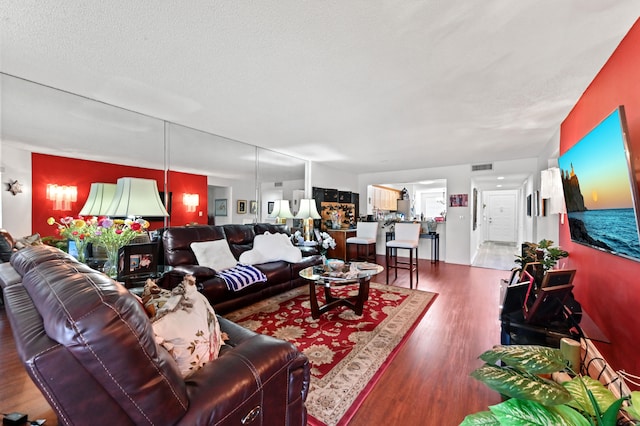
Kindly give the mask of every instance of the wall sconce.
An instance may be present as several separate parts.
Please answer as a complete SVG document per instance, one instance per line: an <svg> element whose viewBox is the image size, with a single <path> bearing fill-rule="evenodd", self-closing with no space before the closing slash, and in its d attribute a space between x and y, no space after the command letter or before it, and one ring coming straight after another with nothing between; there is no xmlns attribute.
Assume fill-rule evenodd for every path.
<svg viewBox="0 0 640 426"><path fill-rule="evenodd" d="M564 224L564 216L566 213L566 208L564 200L564 193L560 169L557 167L553 167L546 170L541 170L541 176L540 197L543 199L549 199L549 205L548 214L560 214L561 223Z"/></svg>
<svg viewBox="0 0 640 426"><path fill-rule="evenodd" d="M46 198L51 201L53 201L53 210L66 211L71 211L71 203L77 201L77 186L71 186L52 184L48 184L46 190Z"/></svg>
<svg viewBox="0 0 640 426"><path fill-rule="evenodd" d="M285 224L287 219L294 217L290 210L289 205L289 200L275 200L274 205L273 211L267 216L270 218L276 218L276 224Z"/></svg>
<svg viewBox="0 0 640 426"><path fill-rule="evenodd" d="M199 204L199 195L197 194L184 193L183 196L183 203L186 207L186 211L189 212L195 212Z"/></svg>

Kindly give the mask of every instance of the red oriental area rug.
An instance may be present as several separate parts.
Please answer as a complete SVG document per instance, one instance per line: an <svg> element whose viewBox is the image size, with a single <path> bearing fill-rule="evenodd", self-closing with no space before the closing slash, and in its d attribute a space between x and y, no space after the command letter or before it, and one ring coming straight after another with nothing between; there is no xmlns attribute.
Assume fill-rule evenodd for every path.
<svg viewBox="0 0 640 426"><path fill-rule="evenodd" d="M300 287L224 316L251 330L291 342L309 358L311 365L311 380L309 393L306 403L311 425L343 425L348 422L403 343L410 334L436 297L435 293L371 283L369 298L365 305L363 315L358 317L351 309L340 307L326 313L316 320L312 319L309 304L308 286ZM357 294L357 284L333 289L333 293L341 296ZM319 303L325 302L322 288L317 288Z"/></svg>

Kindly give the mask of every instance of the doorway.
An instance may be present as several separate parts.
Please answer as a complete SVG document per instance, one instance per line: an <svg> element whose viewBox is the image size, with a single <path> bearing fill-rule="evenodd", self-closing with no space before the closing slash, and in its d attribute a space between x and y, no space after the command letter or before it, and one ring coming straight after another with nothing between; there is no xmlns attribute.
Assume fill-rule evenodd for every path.
<svg viewBox="0 0 640 426"><path fill-rule="evenodd" d="M486 206L486 228L485 241L515 243L517 239L517 191L506 190L508 191L487 191L483 194L484 202Z"/></svg>

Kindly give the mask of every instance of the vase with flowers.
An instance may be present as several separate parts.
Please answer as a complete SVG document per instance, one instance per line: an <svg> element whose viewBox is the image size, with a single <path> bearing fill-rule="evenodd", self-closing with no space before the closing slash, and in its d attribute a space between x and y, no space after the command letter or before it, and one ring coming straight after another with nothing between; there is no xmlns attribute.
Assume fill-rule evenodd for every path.
<svg viewBox="0 0 640 426"><path fill-rule="evenodd" d="M321 232L320 235L320 245L319 243L320 252L323 258L323 261L326 265L327 259L327 253L329 249L334 249L336 246L336 242L334 238L330 236L327 232Z"/></svg>
<svg viewBox="0 0 640 426"><path fill-rule="evenodd" d="M49 217L46 222L50 225L54 225L57 227L56 234L66 239L74 242L77 250L77 257L79 261L84 263L86 260L86 248L88 243L92 241L93 237L93 228L95 225L95 217L85 218L81 216L75 217L67 216L61 218L57 221L54 217Z"/></svg>
<svg viewBox="0 0 640 426"><path fill-rule="evenodd" d="M120 219L113 219L106 217L99 217L93 231L93 242L105 248L107 255L107 261L104 266L104 273L113 278L117 277L118 252L120 248L128 244L143 232L149 227L149 222L141 218L133 220L129 219L124 220Z"/></svg>

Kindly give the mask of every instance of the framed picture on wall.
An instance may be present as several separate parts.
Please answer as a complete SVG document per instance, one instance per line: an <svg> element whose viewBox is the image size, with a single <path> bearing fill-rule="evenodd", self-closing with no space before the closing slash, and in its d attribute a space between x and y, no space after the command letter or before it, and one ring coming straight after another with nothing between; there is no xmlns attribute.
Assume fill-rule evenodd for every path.
<svg viewBox="0 0 640 426"><path fill-rule="evenodd" d="M240 214L246 214L247 212L247 200L238 200L237 203L237 213Z"/></svg>
<svg viewBox="0 0 640 426"><path fill-rule="evenodd" d="M214 205L215 211L214 215L217 216L227 216L227 199L215 199Z"/></svg>
<svg viewBox="0 0 640 426"><path fill-rule="evenodd" d="M249 206L249 213L252 214L256 214L257 212L257 201L255 200L251 200Z"/></svg>
<svg viewBox="0 0 640 426"><path fill-rule="evenodd" d="M268 214L272 214L274 207L274 201L269 201L267 205L268 206L267 211Z"/></svg>

